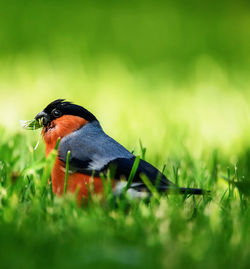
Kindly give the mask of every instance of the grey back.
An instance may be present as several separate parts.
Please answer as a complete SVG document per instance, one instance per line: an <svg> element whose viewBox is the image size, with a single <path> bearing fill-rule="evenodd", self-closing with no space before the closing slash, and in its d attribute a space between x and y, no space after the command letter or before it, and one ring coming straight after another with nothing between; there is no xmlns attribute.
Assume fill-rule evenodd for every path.
<svg viewBox="0 0 250 269"><path fill-rule="evenodd" d="M78 130L63 138L60 143L59 152L59 157L62 161L66 162L66 156L69 149L71 153L70 158L70 162L73 166L80 167L85 170L90 170L99 171L106 165L112 161L118 158L132 158L135 156L120 144L106 134L103 130L98 121L94 121L87 124Z"/></svg>

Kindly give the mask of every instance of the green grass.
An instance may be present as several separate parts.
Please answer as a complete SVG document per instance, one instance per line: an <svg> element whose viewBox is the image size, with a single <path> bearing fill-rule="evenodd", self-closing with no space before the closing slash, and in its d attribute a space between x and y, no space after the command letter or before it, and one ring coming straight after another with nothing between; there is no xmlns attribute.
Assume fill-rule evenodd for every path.
<svg viewBox="0 0 250 269"><path fill-rule="evenodd" d="M187 152L174 158L176 164L172 165L167 164L168 170L167 175L180 185L201 187L211 190L211 195L202 197L163 196L159 199L154 197L149 201L134 201L128 198L122 198L115 201L113 195L108 192L106 202L100 202L98 197L93 196L93 201L82 209L78 208L74 196L55 197L51 191L51 186L47 184L48 170L53 158L46 161L41 155L43 151L42 146L35 152L30 144L30 139L24 134L9 135L3 132L0 147L1 162L0 187L0 259L2 268L42 268L46 267L53 268L125 268L222 268L248 268L250 251L249 225L250 217L249 198L235 187L234 181L241 182L248 187L247 182L243 182L240 174L249 171L248 156L242 155L239 163L240 171L230 165L228 161L215 152L209 159L203 158L196 160ZM222 175L229 180L231 184L222 179Z"/></svg>
<svg viewBox="0 0 250 269"><path fill-rule="evenodd" d="M249 137L250 132L249 113L250 96L246 85L241 92L221 68L214 62L206 71L210 76L208 81L204 75L205 71L194 72L191 81L180 87L164 79L154 80L148 76L146 71L129 71L125 64L114 62L97 72L88 73L83 65L73 61L69 66L59 65L55 68L49 63L35 57L32 61L26 60L15 61L16 65L7 64L0 80L1 87L8 86L7 90L0 92L2 128L0 134L0 260L3 268L45 268L78 268L82 267L105 268L194 268L249 267L249 224L250 218L249 205L250 150ZM135 153L153 164L161 170L165 169L165 174L173 181L181 186L200 187L211 191L211 197L182 197L174 195L158 199L158 194L150 202L121 200L115 202L107 187L107 202L100 204L96 200L83 209L78 208L73 197L67 196L60 198L54 196L47 182L51 160L44 161L44 146L42 141L35 152L34 148L40 136L39 131L23 131L18 123L19 119L32 119L49 101L63 96L91 110L100 121L105 131ZM34 68L34 60L39 64L39 68ZM12 79L5 75L12 71ZM102 65L101 59L96 65Z"/></svg>

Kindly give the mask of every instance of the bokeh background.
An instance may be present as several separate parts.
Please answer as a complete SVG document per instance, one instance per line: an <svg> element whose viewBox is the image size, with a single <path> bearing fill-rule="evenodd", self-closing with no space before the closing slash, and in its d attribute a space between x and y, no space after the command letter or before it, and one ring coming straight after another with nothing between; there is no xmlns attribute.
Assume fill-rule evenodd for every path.
<svg viewBox="0 0 250 269"><path fill-rule="evenodd" d="M250 244L250 209L249 204L250 170L250 0L197 1L191 0L129 0L125 1L103 0L59 0L0 0L0 262L0 268L91 268L168 268L249 268ZM139 140L146 149L146 159L161 170L166 165L164 172L169 179L180 185L211 190L211 197L190 197L185 200L181 197L163 195L159 201L152 199L149 204L139 202L129 203L130 209L126 211L123 203L106 205L92 204L82 210L75 205L75 200L66 195L62 198L54 197L47 182L48 162L44 157L44 146L41 142L36 151L34 148L40 136L40 130L33 132L21 129L19 120L30 120L50 102L58 98L65 98L89 109L100 121L105 131L137 155L141 152Z"/></svg>
<svg viewBox="0 0 250 269"><path fill-rule="evenodd" d="M139 138L148 149L150 161L150 152L162 159L180 150L186 149L193 155L198 157L206 150L218 149L222 152L230 153L230 162L236 162L234 156L246 149L249 145L250 117L249 109L250 99L249 78L250 64L250 5L249 1L158 1L149 0L123 1L76 1L55 0L21 1L14 0L0 2L0 120L5 129L20 132L19 120L32 118L51 101L57 98L65 98L83 106L92 111L100 121L107 132L132 150L138 146Z"/></svg>

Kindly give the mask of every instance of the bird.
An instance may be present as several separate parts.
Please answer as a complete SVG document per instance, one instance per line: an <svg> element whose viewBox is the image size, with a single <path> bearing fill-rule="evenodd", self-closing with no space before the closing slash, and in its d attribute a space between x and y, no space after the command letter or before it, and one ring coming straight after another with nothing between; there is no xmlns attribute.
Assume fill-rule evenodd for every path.
<svg viewBox="0 0 250 269"><path fill-rule="evenodd" d="M172 182L162 173L152 165L141 158L132 182L128 187L127 182L136 158L136 156L115 140L106 134L95 116L89 111L81 106L75 104L64 99L58 99L48 104L41 112L35 116L34 121L39 122L42 129L42 136L45 143L45 153L46 157L54 150L59 140L58 152L51 173L52 189L54 194L59 195L63 195L65 186L65 173L67 163L69 167L67 181L67 192L75 193L77 191L77 198L80 203L83 199L87 199L89 195L89 187L91 183L94 187L94 193L99 194L104 194L103 175L107 175L108 171L112 167L114 171L111 180L112 191L117 195L121 194L126 185L128 189L127 192L136 197L142 197L145 193L150 195L151 191L142 179L142 175L146 176L152 185L156 187L158 192L167 194L175 191L181 194L187 194L200 195L205 193L202 189L190 188L181 188ZM67 161L68 151L69 156Z"/></svg>

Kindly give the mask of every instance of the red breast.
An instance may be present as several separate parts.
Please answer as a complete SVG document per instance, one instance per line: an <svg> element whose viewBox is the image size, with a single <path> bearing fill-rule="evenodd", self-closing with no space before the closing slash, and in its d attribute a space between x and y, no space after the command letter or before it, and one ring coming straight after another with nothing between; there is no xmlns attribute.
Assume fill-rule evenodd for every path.
<svg viewBox="0 0 250 269"><path fill-rule="evenodd" d="M45 142L46 148L46 156L55 148L58 138L62 138L79 129L89 122L79 116L65 115L61 117L52 121L49 126L43 128L42 133L43 138ZM81 202L82 197L88 197L88 189L90 185L91 181L93 181L93 184L95 193L99 193L103 190L102 181L99 177L92 178L88 175L77 173L69 173L68 180L67 190L71 192L78 191L78 202ZM53 192L58 195L62 195L64 190L65 174L65 164L56 157L55 163L51 175Z"/></svg>

